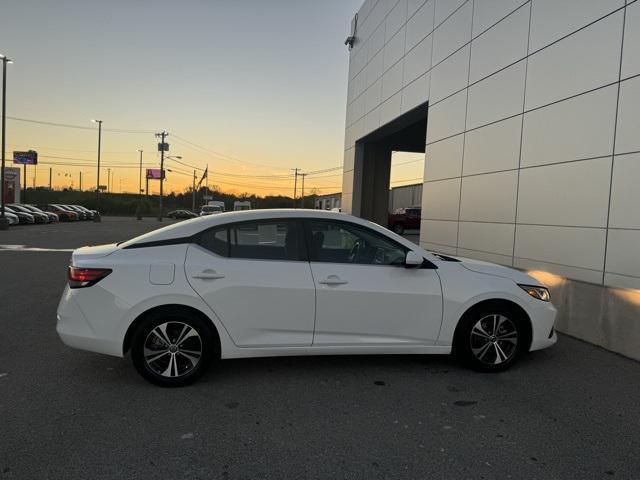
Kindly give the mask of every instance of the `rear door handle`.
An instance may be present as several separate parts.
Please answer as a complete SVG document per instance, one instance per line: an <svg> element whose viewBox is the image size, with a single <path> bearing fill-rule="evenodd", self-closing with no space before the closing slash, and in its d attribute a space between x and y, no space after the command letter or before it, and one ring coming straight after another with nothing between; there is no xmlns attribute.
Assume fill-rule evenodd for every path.
<svg viewBox="0 0 640 480"><path fill-rule="evenodd" d="M211 280L225 278L225 275L221 273L218 273L213 270L205 270L203 271L192 275L192 278L206 280Z"/></svg>
<svg viewBox="0 0 640 480"><path fill-rule="evenodd" d="M340 279L337 275L331 275L321 281L320 279L318 283L331 286L348 284L348 281Z"/></svg>

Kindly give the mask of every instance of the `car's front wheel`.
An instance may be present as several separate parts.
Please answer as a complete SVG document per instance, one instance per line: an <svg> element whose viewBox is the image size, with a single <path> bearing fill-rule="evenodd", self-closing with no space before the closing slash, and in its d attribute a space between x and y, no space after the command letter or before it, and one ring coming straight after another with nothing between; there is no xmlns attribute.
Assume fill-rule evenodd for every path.
<svg viewBox="0 0 640 480"><path fill-rule="evenodd" d="M513 309L502 306L489 306L476 309L466 314L458 328L454 344L454 353L468 365L475 370L491 372L502 371L510 367L527 347L529 340L529 335L525 319Z"/></svg>
<svg viewBox="0 0 640 480"><path fill-rule="evenodd" d="M133 336L131 348L132 360L139 373L147 380L157 385L165 387L177 387L187 385L193 382L205 372L214 354L214 346L209 329L204 321L200 317L186 313L180 310L165 310L152 313L140 324Z"/></svg>

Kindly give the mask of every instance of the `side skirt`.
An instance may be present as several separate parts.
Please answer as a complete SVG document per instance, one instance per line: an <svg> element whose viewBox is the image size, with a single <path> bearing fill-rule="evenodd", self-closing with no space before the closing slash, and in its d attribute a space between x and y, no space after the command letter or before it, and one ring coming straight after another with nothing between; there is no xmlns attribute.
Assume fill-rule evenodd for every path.
<svg viewBox="0 0 640 480"><path fill-rule="evenodd" d="M391 346L387 345L373 346L358 346L349 345L345 346L312 346L290 347L273 347L231 348L223 349L222 355L222 359L288 356L339 355L373 355L396 354L447 354L451 353L451 346L423 346L419 345L401 346Z"/></svg>

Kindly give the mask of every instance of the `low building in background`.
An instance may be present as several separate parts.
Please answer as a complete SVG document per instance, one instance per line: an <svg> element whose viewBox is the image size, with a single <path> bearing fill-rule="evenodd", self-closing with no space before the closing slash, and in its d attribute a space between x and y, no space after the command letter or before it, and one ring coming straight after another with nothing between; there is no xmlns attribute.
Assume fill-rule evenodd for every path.
<svg viewBox="0 0 640 480"><path fill-rule="evenodd" d="M316 196L314 208L322 210L330 210L334 208L341 208L341 202L342 194L338 192L330 194Z"/></svg>
<svg viewBox="0 0 640 480"><path fill-rule="evenodd" d="M391 188L389 194L389 207L388 209L389 213L393 213L401 208L420 207L422 204L422 195L423 183L418 184L414 184Z"/></svg>

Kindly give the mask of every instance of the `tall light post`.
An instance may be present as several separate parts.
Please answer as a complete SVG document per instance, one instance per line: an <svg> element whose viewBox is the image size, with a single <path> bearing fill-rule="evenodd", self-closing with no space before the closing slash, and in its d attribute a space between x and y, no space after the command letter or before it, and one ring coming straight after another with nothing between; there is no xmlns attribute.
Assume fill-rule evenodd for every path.
<svg viewBox="0 0 640 480"><path fill-rule="evenodd" d="M194 168L193 172L193 176L192 195L192 212L196 213L195 212L195 208L196 192L196 171Z"/></svg>
<svg viewBox="0 0 640 480"><path fill-rule="evenodd" d="M101 146L101 136L102 120L94 119L91 121L98 124L98 135L97 158L97 169L96 190L96 210L99 210L100 188L100 168Z"/></svg>
<svg viewBox="0 0 640 480"><path fill-rule="evenodd" d="M1 150L0 185L0 194L1 200L0 205L0 230L6 230L9 226L9 222L5 215L5 143L6 121L6 74L7 64L14 63L4 55L0 54L0 59L3 65L2 72L2 118L1 141Z"/></svg>
<svg viewBox="0 0 640 480"><path fill-rule="evenodd" d="M83 175L85 175L85 176L90 174L90 172L86 172L80 171L79 174L79 190L82 191L83 191Z"/></svg>
<svg viewBox="0 0 640 480"><path fill-rule="evenodd" d="M139 154L139 188L138 192L140 197L142 193L142 174L143 154L143 150L141 149L136 150Z"/></svg>

